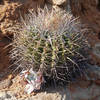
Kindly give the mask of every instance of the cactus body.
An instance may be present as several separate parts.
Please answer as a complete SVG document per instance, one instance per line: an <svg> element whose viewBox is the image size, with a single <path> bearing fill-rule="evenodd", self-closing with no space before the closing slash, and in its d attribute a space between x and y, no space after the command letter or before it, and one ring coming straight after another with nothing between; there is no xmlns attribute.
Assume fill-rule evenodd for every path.
<svg viewBox="0 0 100 100"><path fill-rule="evenodd" d="M85 62L81 59L85 58L81 55L80 50L84 48L85 41L84 40L82 36L83 33L81 27L80 28L81 24L79 23L78 23L77 19L74 19L72 15L65 13L64 14L60 13L56 14L56 13L52 11L53 12L49 13L46 10L46 14L44 10L38 13L38 15L34 14L36 13L31 13L27 19L29 20L25 23L24 31L15 38L13 46L14 48L12 51L11 57L13 57L13 55L15 55L14 58L17 59L17 64L23 68L32 68L37 71L40 70L43 72L44 76L55 79L56 80L68 81L72 77L72 73L81 73L83 67L81 66L80 65L81 62ZM58 18L57 23L54 19ZM54 25L58 25L56 26L54 28ZM53 18L53 22L51 19ZM54 22L56 23L56 24L52 23Z"/></svg>

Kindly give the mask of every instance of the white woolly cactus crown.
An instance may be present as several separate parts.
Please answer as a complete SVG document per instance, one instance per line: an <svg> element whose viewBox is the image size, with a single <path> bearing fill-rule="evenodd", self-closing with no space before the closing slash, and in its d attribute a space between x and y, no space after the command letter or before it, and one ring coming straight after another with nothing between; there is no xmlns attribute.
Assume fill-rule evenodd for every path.
<svg viewBox="0 0 100 100"><path fill-rule="evenodd" d="M72 77L72 76L77 73L78 74L82 73L83 69L84 66L86 62L83 60L85 59L81 53L80 51L85 48L86 44L86 43L83 37L84 30L81 27L81 25L77 18L76 20L71 14L67 13L64 13L60 12L60 13L53 11L55 10L49 11L47 10L49 9L40 10L39 8L38 13L36 13L32 12L26 16L25 20L23 21L24 27L19 35L15 35L13 46L13 50L11 52L11 58L16 60L14 62L17 66L18 64L17 69L20 68L25 68L29 69L32 68L37 71L40 70L43 74L43 75L48 77L57 81L58 80L67 81L73 78Z"/></svg>

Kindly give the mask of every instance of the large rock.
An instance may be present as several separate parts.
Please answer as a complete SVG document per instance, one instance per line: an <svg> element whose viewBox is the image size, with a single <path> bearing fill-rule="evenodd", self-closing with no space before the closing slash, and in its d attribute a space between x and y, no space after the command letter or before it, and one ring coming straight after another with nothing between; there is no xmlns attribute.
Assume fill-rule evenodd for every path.
<svg viewBox="0 0 100 100"><path fill-rule="evenodd" d="M82 20L83 21L89 25L89 27L93 29L94 33L98 33L100 36L100 4L99 0L70 0L72 12L75 16L80 16L80 17Z"/></svg>
<svg viewBox="0 0 100 100"><path fill-rule="evenodd" d="M74 16L79 17L80 17L81 20L89 30L88 34L87 32L86 34L88 38L88 40L92 48L91 51L92 58L98 63L100 63L100 46L97 44L100 44L100 0L70 0L70 1L72 12L74 15ZM98 49L97 47L98 45Z"/></svg>
<svg viewBox="0 0 100 100"><path fill-rule="evenodd" d="M19 22L20 17L20 13L23 17L23 14L27 13L29 10L30 9L32 9L36 11L37 8L43 6L44 2L44 0L36 0L38 1L34 0L15 0L11 1L9 0L5 0L2 2L4 3L0 5L0 9L3 9L1 10L0 11L0 30L2 33L3 34L7 35L5 34L11 34L12 32L10 30L11 26L12 28L14 24L15 25L18 21Z"/></svg>

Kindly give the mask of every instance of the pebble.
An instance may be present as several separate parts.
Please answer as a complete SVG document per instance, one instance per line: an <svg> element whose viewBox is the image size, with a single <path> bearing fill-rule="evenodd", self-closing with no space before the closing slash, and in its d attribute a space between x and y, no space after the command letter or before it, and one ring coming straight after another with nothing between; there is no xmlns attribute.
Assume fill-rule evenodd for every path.
<svg viewBox="0 0 100 100"><path fill-rule="evenodd" d="M6 88L10 86L12 82L10 79L6 79L2 81L0 81L0 90Z"/></svg>

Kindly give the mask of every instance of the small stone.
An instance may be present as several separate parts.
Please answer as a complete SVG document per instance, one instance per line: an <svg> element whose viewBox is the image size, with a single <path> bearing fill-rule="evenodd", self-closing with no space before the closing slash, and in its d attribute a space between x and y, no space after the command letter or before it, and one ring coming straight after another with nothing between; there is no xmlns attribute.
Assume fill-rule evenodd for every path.
<svg viewBox="0 0 100 100"><path fill-rule="evenodd" d="M98 43L96 43L93 49L93 53L100 58L100 42Z"/></svg>
<svg viewBox="0 0 100 100"><path fill-rule="evenodd" d="M10 94L6 94L6 98L10 99L11 97L11 95Z"/></svg>
<svg viewBox="0 0 100 100"><path fill-rule="evenodd" d="M100 79L99 79L95 81L96 85L99 85L100 87Z"/></svg>
<svg viewBox="0 0 100 100"><path fill-rule="evenodd" d="M27 81L21 80L20 83L23 87L24 86L27 84Z"/></svg>
<svg viewBox="0 0 100 100"><path fill-rule="evenodd" d="M6 79L2 81L0 81L0 90L6 88L7 88L11 85L12 81L10 79Z"/></svg>
<svg viewBox="0 0 100 100"><path fill-rule="evenodd" d="M57 6L61 5L65 5L67 2L67 0L47 0L47 2L52 3L50 4L59 5Z"/></svg>
<svg viewBox="0 0 100 100"><path fill-rule="evenodd" d="M77 84L80 88L89 88L87 87L91 86L92 82L91 84L91 81L78 81Z"/></svg>
<svg viewBox="0 0 100 100"><path fill-rule="evenodd" d="M5 16L5 13L4 13L0 15L0 22L4 20Z"/></svg>
<svg viewBox="0 0 100 100"><path fill-rule="evenodd" d="M8 94L6 93L8 92L3 91L5 92L0 92L0 100L11 100L11 96Z"/></svg>
<svg viewBox="0 0 100 100"><path fill-rule="evenodd" d="M6 92L0 92L0 98L5 98L6 96Z"/></svg>

